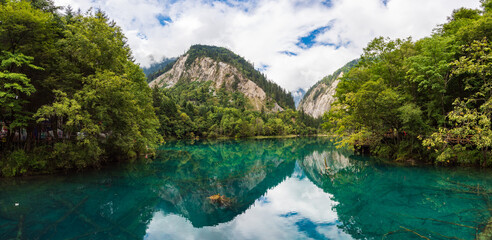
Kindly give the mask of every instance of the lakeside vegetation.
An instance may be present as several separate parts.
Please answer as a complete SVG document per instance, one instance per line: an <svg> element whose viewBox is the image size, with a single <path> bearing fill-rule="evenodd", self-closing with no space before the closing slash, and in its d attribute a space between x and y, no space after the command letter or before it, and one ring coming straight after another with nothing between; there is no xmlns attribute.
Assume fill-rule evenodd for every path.
<svg viewBox="0 0 492 240"><path fill-rule="evenodd" d="M276 112L254 111L248 104L247 98L242 93L227 91L224 87L216 91L211 86L212 82L182 82L171 88L153 88L154 105L160 124L159 133L166 138L174 138L181 139L230 137L239 138L259 136L308 135L317 134L320 122L305 114L289 108L284 111Z"/></svg>
<svg viewBox="0 0 492 240"><path fill-rule="evenodd" d="M14 176L35 173L46 173L58 170L97 167L108 161L135 159L140 156L152 156L162 139L239 138L266 136L313 135L320 133L319 126L323 120L323 129L338 137L340 146L367 146L373 154L398 161L412 159L448 165L491 165L492 134L491 125L492 104L491 95L492 55L491 44L492 0L482 1L482 10L460 9L454 11L448 22L438 27L430 37L419 40L378 38L369 43L357 65L345 74L338 86L334 108L321 119L315 119L295 109L292 96L255 69L253 65L225 48L196 45L189 50L188 67L195 59L206 56L232 65L263 89L269 98L268 107L278 103L285 111L253 110L244 94L224 88L214 89L211 82L180 81L171 88L148 88L148 78L135 62L122 30L101 11L75 12L68 7L64 13L49 0L15 1L0 1L0 176ZM156 73L163 73L172 68L172 63L164 64ZM335 73L323 80L328 83L339 74Z"/></svg>
<svg viewBox="0 0 492 240"><path fill-rule="evenodd" d="M187 53L188 57L185 64L188 68L195 60L201 57L209 57L217 61L227 63L239 70L245 76L260 86L265 91L267 98L265 105L260 111L255 110L250 101L239 89L239 79L236 77L230 89L223 84L218 90L212 81L201 82L181 77L175 86L162 88L154 87L152 93L154 105L160 124L159 133L167 139L171 138L182 139L230 137L240 138L259 136L312 135L318 133L321 121L301 112L295 111L293 97L278 85L270 81L243 58L224 48L200 45L193 45ZM164 73L173 67L168 65L158 72ZM285 110L282 111L273 110L276 103Z"/></svg>
<svg viewBox="0 0 492 240"><path fill-rule="evenodd" d="M24 174L28 172L49 172L59 169L74 169L100 165L107 160L132 159L141 154L151 154L161 138L157 132L158 122L152 105L151 90L147 85L145 75L132 58L130 49L120 28L101 11L75 12L69 8L61 15L51 1L20 1L8 0L0 2L0 120L2 129L0 159L0 176L12 176Z"/></svg>
<svg viewBox="0 0 492 240"><path fill-rule="evenodd" d="M288 110L278 113L249 111L245 96L237 92L219 90L216 95L210 88L210 83L196 83L184 82L171 89L149 89L145 75L142 70L134 61L121 29L101 11L75 12L69 7L63 12L50 1L43 0L29 1L7 0L0 3L0 50L1 54L0 93L0 123L1 127L0 146L0 176L13 176L37 173L47 173L59 170L97 167L107 161L135 159L140 156L151 157L162 138L203 138L269 136L296 134L316 134L320 122L288 108L293 106L292 96L277 85L269 81L241 57L217 47L195 46L191 52L197 57L207 54L218 60L229 62L263 86L271 98Z"/></svg>
<svg viewBox="0 0 492 240"><path fill-rule="evenodd" d="M492 49L492 0L482 1L482 9L478 10L462 8L454 11L447 23L438 26L430 37L415 41L409 38L392 40L382 37L374 39L365 49L358 65L345 75L338 86L336 95L338 99L333 109L324 115L324 128L339 136L339 145L362 147L367 147L374 154L391 159L402 160L414 159L446 165L460 165L479 164L484 167L492 165L491 155L492 141L491 119L492 115Z"/></svg>

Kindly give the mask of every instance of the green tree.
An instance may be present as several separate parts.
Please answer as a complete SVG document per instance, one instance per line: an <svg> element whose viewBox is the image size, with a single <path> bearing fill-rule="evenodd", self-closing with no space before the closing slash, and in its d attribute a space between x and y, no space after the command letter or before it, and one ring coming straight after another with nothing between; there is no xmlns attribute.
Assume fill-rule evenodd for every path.
<svg viewBox="0 0 492 240"><path fill-rule="evenodd" d="M29 170L37 170L96 166L107 159L130 159L142 154L152 153L161 139L157 132L158 122L153 105L151 90L145 81L145 76L139 66L135 64L125 38L119 27L100 11L83 14L68 12L70 16L60 16L51 0L7 0L0 3L0 113L2 120L12 121L9 128L19 130L26 127L28 136L37 136L1 149L0 154L7 161L0 160L0 169L10 175L22 174ZM48 131L51 136L42 140L38 137L41 130L44 135Z"/></svg>
<svg viewBox="0 0 492 240"><path fill-rule="evenodd" d="M463 79L465 86L464 90L468 92L469 97L462 100L457 99L454 104L454 109L447 116L451 124L449 128L440 128L438 132L434 133L431 138L424 140L424 144L430 148L434 148L438 155L437 160L446 163L458 161L463 162L474 161L469 156L463 157L459 157L465 152L471 152L466 149L478 149L481 153L481 164L485 166L489 163L489 153L492 146L492 132L491 128L492 106L492 91L490 79L492 72L492 51L490 47L490 43L485 39L481 41L475 41L464 49L465 55L453 63L453 74L458 75Z"/></svg>
<svg viewBox="0 0 492 240"><path fill-rule="evenodd" d="M28 122L31 120L32 113L26 111L25 106L28 102L27 98L36 91L30 80L26 75L22 73L22 68L42 69L30 63L34 59L20 53L14 54L3 50L0 60L1 61L0 68L0 112L4 119L2 120L9 120L13 123L10 124L10 129L13 130L20 127L27 127Z"/></svg>
<svg viewBox="0 0 492 240"><path fill-rule="evenodd" d="M457 96L452 96L449 90L452 80L450 72L451 68L450 64L454 59L454 57L459 50L454 37L451 36L445 37L437 35L431 38L426 38L416 42L417 55L408 58L407 63L410 67L406 75L408 82L406 92L410 93L414 101L420 106L422 106L422 110L428 118L427 126L421 126L429 130L430 126L444 126L446 113L448 112L452 102Z"/></svg>

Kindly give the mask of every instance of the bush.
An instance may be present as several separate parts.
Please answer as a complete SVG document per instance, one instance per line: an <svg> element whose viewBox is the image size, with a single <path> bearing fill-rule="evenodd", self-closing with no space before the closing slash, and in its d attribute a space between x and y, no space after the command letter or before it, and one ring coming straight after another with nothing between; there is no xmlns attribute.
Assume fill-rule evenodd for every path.
<svg viewBox="0 0 492 240"><path fill-rule="evenodd" d="M13 151L9 154L7 154L7 156L4 161L1 162L1 172L3 176L10 177L21 175L27 172L29 168L29 158L25 151L21 149Z"/></svg>
<svg viewBox="0 0 492 240"><path fill-rule="evenodd" d="M99 148L97 144L85 144L81 143L61 142L54 145L53 151L51 156L55 160L56 164L56 168L70 169L75 168L83 168L89 166L98 166L102 158L103 150Z"/></svg>

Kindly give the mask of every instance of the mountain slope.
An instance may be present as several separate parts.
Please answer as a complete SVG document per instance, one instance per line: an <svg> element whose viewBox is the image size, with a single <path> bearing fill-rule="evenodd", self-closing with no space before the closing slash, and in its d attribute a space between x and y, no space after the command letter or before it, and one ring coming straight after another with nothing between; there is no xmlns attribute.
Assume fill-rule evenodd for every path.
<svg viewBox="0 0 492 240"><path fill-rule="evenodd" d="M224 48L218 47L199 45L193 45L187 53L177 59L172 67L167 66L168 70L148 84L152 87L156 86L161 87L173 87L180 82L212 82L212 87L216 90L224 88L228 91L242 93L249 101L249 103L254 110L264 110L279 111L288 108L295 108L294 101L291 95L275 83L268 81L264 75L254 69L253 65L248 62L243 58Z"/></svg>
<svg viewBox="0 0 492 240"><path fill-rule="evenodd" d="M142 68L144 72L147 77L147 82L149 82L161 75L169 69L166 68L171 67L172 67L177 59L178 58L163 58L162 61L161 61L157 63L153 63L151 66Z"/></svg>
<svg viewBox="0 0 492 240"><path fill-rule="evenodd" d="M357 64L358 60L353 60L344 66L333 73L333 74L323 78L308 90L299 104L297 109L315 118L320 118L325 112L330 110L332 104L335 100L334 95L339 82L344 73L348 72L352 68Z"/></svg>

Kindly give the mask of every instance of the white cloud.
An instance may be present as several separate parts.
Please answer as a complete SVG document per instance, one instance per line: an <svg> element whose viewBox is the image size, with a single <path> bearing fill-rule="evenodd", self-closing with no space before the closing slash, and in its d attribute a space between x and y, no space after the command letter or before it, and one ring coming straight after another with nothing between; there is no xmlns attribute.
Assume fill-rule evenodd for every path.
<svg viewBox="0 0 492 240"><path fill-rule="evenodd" d="M57 5L70 5L75 9L80 8L84 11L91 7L102 9L122 27L137 61L145 67L151 63L151 56L156 59L181 55L193 44L208 44L226 47L255 63L255 66L265 65L270 66L265 71L268 77L288 90L294 90L300 87L307 88L323 77L329 74L349 61L359 56L368 42L376 37L381 36L405 38L411 36L416 39L428 36L437 25L445 22L452 10L460 7L479 8L479 0L390 0L386 6L379 0L331 0L331 7L324 6L321 0L257 0L248 2L229 0L230 3L196 0L54 0ZM337 49L333 46L315 45L311 48L303 49L296 45L300 37L306 36L314 30L331 24L331 28L318 36L315 40L334 43L351 43ZM159 22L157 15L168 16L173 20L163 27ZM298 55L289 56L280 52L289 51Z"/></svg>

